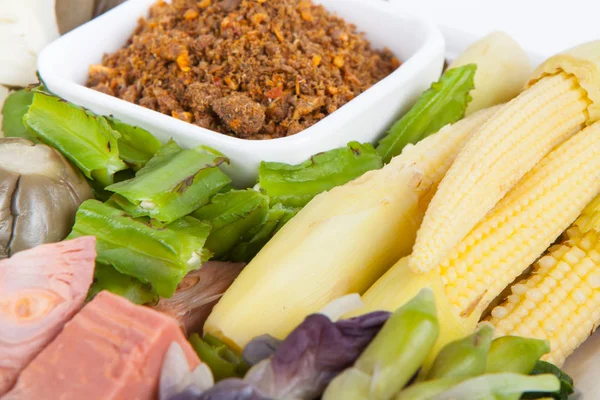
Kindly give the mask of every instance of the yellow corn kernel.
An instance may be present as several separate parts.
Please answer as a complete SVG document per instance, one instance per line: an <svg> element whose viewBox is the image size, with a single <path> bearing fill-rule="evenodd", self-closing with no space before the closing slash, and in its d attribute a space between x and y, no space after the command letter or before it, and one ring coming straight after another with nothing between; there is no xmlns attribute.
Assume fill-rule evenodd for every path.
<svg viewBox="0 0 600 400"><path fill-rule="evenodd" d="M501 305L493 309L489 320L496 328L497 336L516 334L548 340L552 351L542 358L560 367L571 353L592 334L600 320L600 265L589 256L591 249L585 250L580 246L584 239L583 235L579 237L573 237L545 255L543 259L536 263L531 277L518 284L524 288L524 293L513 294ZM583 254L583 257L569 257L574 253ZM596 243L596 251L600 250L600 243ZM553 288L550 290L543 290L549 286ZM594 231L594 234L598 240L598 233Z"/></svg>
<svg viewBox="0 0 600 400"><path fill-rule="evenodd" d="M267 333L282 339L308 315L321 309L332 300L349 293L362 293L399 259L409 253L432 192L464 143L496 110L492 109L479 112L455 124L443 128L437 133L414 145L408 146L383 169L369 172L356 180L317 196L277 233L244 270L217 304L206 323L204 332L212 334L239 348L243 348L253 337Z"/></svg>
<svg viewBox="0 0 600 400"><path fill-rule="evenodd" d="M586 122L589 101L584 90L580 87L576 78L565 73L560 73L541 80L507 104L469 140L440 184L439 188L430 205L418 234L413 253L408 265L415 271L429 271L438 266L459 243L514 185L551 150L580 130Z"/></svg>

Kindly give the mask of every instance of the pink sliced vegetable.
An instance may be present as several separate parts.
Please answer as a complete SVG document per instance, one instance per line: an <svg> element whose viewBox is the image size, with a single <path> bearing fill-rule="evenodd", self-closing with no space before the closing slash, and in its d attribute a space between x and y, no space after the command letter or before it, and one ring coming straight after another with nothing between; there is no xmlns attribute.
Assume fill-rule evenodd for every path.
<svg viewBox="0 0 600 400"><path fill-rule="evenodd" d="M170 298L162 298L154 308L177 319L186 334L201 332L204 324L213 307L238 275L246 264L242 263L232 263L211 261L202 265L200 269L189 273L180 283L174 295Z"/></svg>
<svg viewBox="0 0 600 400"><path fill-rule="evenodd" d="M63 327L82 306L92 281L96 254L94 237L82 237L71 241L44 245L18 253L11 258L0 261L0 397L13 386L19 374L44 347L53 340Z"/></svg>
<svg viewBox="0 0 600 400"><path fill-rule="evenodd" d="M191 370L197 367L200 362L195 352L183 335L177 321L170 317L146 307L135 305L126 299L103 290L71 320L53 342L48 345L21 374L14 388L3 400L57 399L66 400L107 400L128 399L135 400L156 399L158 395L160 370L167 350L173 342L177 342L182 348Z"/></svg>

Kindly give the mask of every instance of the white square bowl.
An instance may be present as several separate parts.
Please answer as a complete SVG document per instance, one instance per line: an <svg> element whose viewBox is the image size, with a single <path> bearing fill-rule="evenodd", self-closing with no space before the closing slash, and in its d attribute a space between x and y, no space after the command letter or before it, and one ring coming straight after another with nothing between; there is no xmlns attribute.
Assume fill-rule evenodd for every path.
<svg viewBox="0 0 600 400"><path fill-rule="evenodd" d="M113 10L65 35L45 48L39 57L38 68L42 79L50 91L65 99L99 114L113 116L127 123L145 128L163 141L173 138L182 146L192 147L202 144L218 149L231 159L231 164L226 168L237 186L252 185L255 181L260 161L275 161L295 164L304 161L314 154L343 146L349 141L376 142L397 117L407 110L423 90L439 77L444 60L444 39L433 22L406 14L388 2L369 0L320 0L316 1L358 27L377 48L388 47L403 63L397 70L339 109L314 125L292 136L267 140L249 140L236 138L199 127L160 113L85 87L89 65L100 63L104 54L113 52L122 47L135 29L139 18L146 15L154 0L129 0Z"/></svg>

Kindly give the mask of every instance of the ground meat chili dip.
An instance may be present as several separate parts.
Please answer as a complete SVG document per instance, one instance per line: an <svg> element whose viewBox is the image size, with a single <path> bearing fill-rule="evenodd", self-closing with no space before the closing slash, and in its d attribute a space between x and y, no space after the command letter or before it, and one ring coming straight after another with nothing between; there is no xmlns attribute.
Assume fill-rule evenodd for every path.
<svg viewBox="0 0 600 400"><path fill-rule="evenodd" d="M160 1L152 6L148 18L140 20L137 28L125 47L110 55L105 55L101 65L90 65L89 87L214 131L246 139L268 139L292 135L310 126L330 114L392 72L401 63L387 50L375 51L356 27L307 0L173 0L171 4Z"/></svg>

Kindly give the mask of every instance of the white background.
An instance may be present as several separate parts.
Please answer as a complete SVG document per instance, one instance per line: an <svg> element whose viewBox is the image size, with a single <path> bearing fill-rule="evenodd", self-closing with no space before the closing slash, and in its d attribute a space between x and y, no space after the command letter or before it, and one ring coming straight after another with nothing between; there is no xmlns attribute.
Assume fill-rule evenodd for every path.
<svg viewBox="0 0 600 400"><path fill-rule="evenodd" d="M550 55L585 41L600 39L600 0L434 0L388 0L413 13L426 14L439 23L463 30L480 36L494 30L503 30L519 41L523 47L542 55Z"/></svg>

